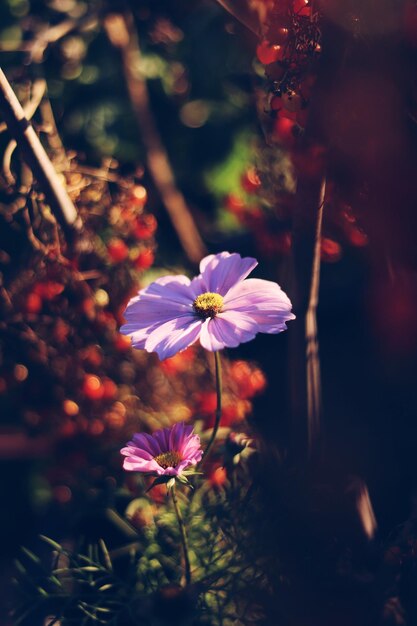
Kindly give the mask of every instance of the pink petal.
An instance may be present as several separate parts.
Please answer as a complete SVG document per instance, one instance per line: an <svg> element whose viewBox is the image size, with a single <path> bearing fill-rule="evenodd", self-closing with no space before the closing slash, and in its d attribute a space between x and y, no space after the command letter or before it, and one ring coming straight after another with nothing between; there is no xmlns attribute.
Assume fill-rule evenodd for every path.
<svg viewBox="0 0 417 626"><path fill-rule="evenodd" d="M181 451L183 458L195 459L200 453L202 454L200 439L198 435L194 435L183 447Z"/></svg>
<svg viewBox="0 0 417 626"><path fill-rule="evenodd" d="M128 445L133 445L138 448L140 448L150 453L154 457L161 453L161 450L158 445L157 441L154 436L147 433L134 433L132 440Z"/></svg>
<svg viewBox="0 0 417 626"><path fill-rule="evenodd" d="M154 432L153 435L154 438L157 442L161 453L167 452L170 450L169 441L169 437L170 429L168 428L164 428Z"/></svg>
<svg viewBox="0 0 417 626"><path fill-rule="evenodd" d="M200 341L202 346L209 351L215 351L220 350L226 347L236 347L240 344L252 340L257 331L253 330L252 326L247 328L243 327L238 327L233 319L232 320L220 314L216 317L206 321L200 335Z"/></svg>
<svg viewBox="0 0 417 626"><path fill-rule="evenodd" d="M124 448L120 451L122 455L126 456L133 457L146 461L151 461L154 457L155 456L144 450L128 445L128 446Z"/></svg>
<svg viewBox="0 0 417 626"><path fill-rule="evenodd" d="M216 318L205 320L201 328L200 337L200 342L203 348L209 351L217 351L223 349L225 345L218 337L214 330L214 321Z"/></svg>
<svg viewBox="0 0 417 626"><path fill-rule="evenodd" d="M181 455L185 443L190 436L193 430L193 426L186 426L182 421L181 423L177 423L172 427L169 438L169 449L179 452Z"/></svg>
<svg viewBox="0 0 417 626"><path fill-rule="evenodd" d="M179 318L170 320L156 327L150 333L144 345L145 349L149 352L157 352L160 360L166 359L183 350L196 341L200 333L202 325L202 321L194 316L189 315Z"/></svg>
<svg viewBox="0 0 417 626"><path fill-rule="evenodd" d="M248 279L236 285L228 292L224 299L223 311L234 310L274 310L283 312L287 312L291 311L292 304L287 295L282 290L277 283L270 281L259 279Z"/></svg>
<svg viewBox="0 0 417 626"><path fill-rule="evenodd" d="M158 278L138 293L139 297L143 296L152 297L160 297L180 303L185 304L189 303L189 293L190 279L183 275L172 275Z"/></svg>
<svg viewBox="0 0 417 626"><path fill-rule="evenodd" d="M143 328L156 323L161 323L173 318L179 316L192 312L192 304L195 297L193 289L191 289L189 279L184 276L175 277L170 276L158 279L139 292L138 296L131 299L124 314L128 325L129 323L133 325L137 328Z"/></svg>
<svg viewBox="0 0 417 626"><path fill-rule="evenodd" d="M276 283L258 279L249 279L230 290L224 300L224 305L221 315L235 320L240 327L247 324L250 319L258 325L257 332L277 333L286 329L285 322L294 319L295 315L291 311L291 302L287 296Z"/></svg>
<svg viewBox="0 0 417 626"><path fill-rule="evenodd" d="M204 258L200 264L200 270L204 285L205 291L219 293L224 296L235 284L243 280L258 264L256 260L250 257L242 258L236 253L231 254L226 251L216 255L210 255Z"/></svg>
<svg viewBox="0 0 417 626"><path fill-rule="evenodd" d="M128 471L151 472L155 472L159 473L158 470L159 466L154 460L150 461L145 461L136 457L127 457L124 459L123 468Z"/></svg>

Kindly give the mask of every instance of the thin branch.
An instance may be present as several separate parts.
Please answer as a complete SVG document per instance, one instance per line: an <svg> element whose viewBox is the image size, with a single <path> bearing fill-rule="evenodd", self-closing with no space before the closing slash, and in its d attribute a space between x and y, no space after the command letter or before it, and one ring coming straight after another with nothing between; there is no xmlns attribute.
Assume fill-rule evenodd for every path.
<svg viewBox="0 0 417 626"><path fill-rule="evenodd" d="M43 79L39 79L33 82L31 92L32 90L32 94L30 99L23 107L24 114L29 121L32 118L39 106L45 93L46 89L46 81ZM5 131L7 128L7 124L4 122L0 124L0 133Z"/></svg>
<svg viewBox="0 0 417 626"><path fill-rule="evenodd" d="M87 15L80 19L75 19L69 18L53 26L47 25L37 33L33 39L25 44L24 51L28 53L29 57L28 62L42 63L44 54L49 45L55 43L70 33L75 30L82 31L88 30L95 27L98 21L96 15Z"/></svg>
<svg viewBox="0 0 417 626"><path fill-rule="evenodd" d="M323 212L326 184L325 176L322 180L320 189L319 206L317 211L316 220L315 242L312 266L310 291L308 307L305 322L306 350L307 378L307 400L308 422L308 438L309 448L312 448L320 432L320 423L322 407L321 402L321 379L318 338L317 325L317 308L319 297L320 269L321 237Z"/></svg>
<svg viewBox="0 0 417 626"><path fill-rule="evenodd" d="M151 175L188 259L195 264L205 255L206 250L191 213L186 203L183 195L177 187L175 179L169 159L160 137L151 108L149 95L146 80L140 72L141 54L138 37L135 29L132 15L128 12L107 14L104 25L109 39L113 46L119 49L122 59L122 65L129 95L146 152L147 164Z"/></svg>
<svg viewBox="0 0 417 626"><path fill-rule="evenodd" d="M317 451L320 431L321 411L321 378L316 315L319 293L321 233L325 188L326 187L324 176L313 181L299 179L297 189L297 201L293 227L293 292L292 297L297 319L290 333L291 385L292 417L292 447L298 461L305 461L313 456Z"/></svg>
<svg viewBox="0 0 417 626"><path fill-rule="evenodd" d="M38 108L46 90L46 80L40 79L34 82L32 86L32 95L28 103L26 103L23 109L25 115L28 120L32 118ZM17 142L13 139L11 139L4 152L3 159L3 170L6 181L9 185L15 184L16 180L11 169L11 162L12 156L17 146ZM5 131L7 128L7 124L3 122L4 123L0 123L0 133Z"/></svg>
<svg viewBox="0 0 417 626"><path fill-rule="evenodd" d="M3 158L3 167L2 167L5 180L8 185L12 186L16 183L16 179L12 171L11 166L11 160L14 152L17 146L17 142L12 138L7 145L4 151Z"/></svg>
<svg viewBox="0 0 417 626"><path fill-rule="evenodd" d="M68 235L81 228L82 223L73 204L36 133L26 116L14 92L1 68L0 70L0 108L3 114L10 134L16 142L22 153L23 158L32 171L45 195L46 200L56 214L57 218Z"/></svg>

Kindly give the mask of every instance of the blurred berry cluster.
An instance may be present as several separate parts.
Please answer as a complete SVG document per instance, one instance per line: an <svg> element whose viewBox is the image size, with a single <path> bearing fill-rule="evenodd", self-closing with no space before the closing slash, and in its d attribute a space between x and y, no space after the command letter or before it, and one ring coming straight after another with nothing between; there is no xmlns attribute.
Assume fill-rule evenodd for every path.
<svg viewBox="0 0 417 626"><path fill-rule="evenodd" d="M0 245L1 297L0 408L4 426L9 433L23 435L23 447L17 454L30 457L35 447L40 445L41 456L49 457L47 476L57 501L67 503L75 492L86 488L79 475L91 467L91 483L100 484L108 475L119 475L121 464L117 449L133 430L153 430L179 420L198 419L200 431L211 428L216 404L211 368L202 350L194 346L162 363L153 355L130 349L130 340L118 333L127 301L146 280L146 272L154 263L156 219L147 207L147 190L138 178L120 175L114 162L95 170L71 160L65 175L66 185L84 222L83 233L74 242L67 242L39 191L33 189L23 197L21 190L4 185L1 209L2 234ZM223 419L225 437L230 428L238 428L252 410L251 398L264 388L266 382L261 370L244 361L225 363L225 389ZM94 455L89 451L94 441ZM114 453L107 458L108 449Z"/></svg>

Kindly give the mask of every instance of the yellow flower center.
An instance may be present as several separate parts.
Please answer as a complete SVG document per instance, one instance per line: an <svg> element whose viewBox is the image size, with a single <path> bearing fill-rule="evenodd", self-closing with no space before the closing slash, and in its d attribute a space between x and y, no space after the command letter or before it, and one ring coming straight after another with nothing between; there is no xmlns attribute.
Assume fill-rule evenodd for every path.
<svg viewBox="0 0 417 626"><path fill-rule="evenodd" d="M202 294L201 294L195 299L193 303L193 307L196 312L199 316L203 318L214 317L221 311L223 304L223 297L217 293L207 292Z"/></svg>
<svg viewBox="0 0 417 626"><path fill-rule="evenodd" d="M170 467L176 468L179 463L182 459L181 455L175 451L167 451L169 452L162 453L153 458L162 468L166 469Z"/></svg>

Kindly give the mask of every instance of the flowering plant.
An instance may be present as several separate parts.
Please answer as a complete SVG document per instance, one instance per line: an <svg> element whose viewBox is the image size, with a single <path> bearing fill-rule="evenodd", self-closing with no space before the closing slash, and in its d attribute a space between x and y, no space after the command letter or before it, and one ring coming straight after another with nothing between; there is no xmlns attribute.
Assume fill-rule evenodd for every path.
<svg viewBox="0 0 417 626"><path fill-rule="evenodd" d="M124 470L145 472L158 477L157 482L166 482L172 485L175 478L187 483L186 477L187 473L187 468L198 463L201 459L203 454L200 444L200 439L198 435L193 434L193 427L178 422L171 428L166 428L156 431L151 435L144 433L136 433L126 447L121 450L121 454L126 457L123 464Z"/></svg>
<svg viewBox="0 0 417 626"><path fill-rule="evenodd" d="M161 360L172 356L198 340L204 348L210 351L217 351L227 347L235 347L242 343L252 340L258 332L269 333L279 333L286 329L286 322L294 319L289 298L275 282L259 279L245 279L257 265L257 261L250 257L242 258L236 253L223 252L219 254L206 256L200 263L200 274L192 280L183 275L162 277L153 282L130 301L125 312L126 322L121 328L121 332L129 336L134 347L157 353Z"/></svg>

